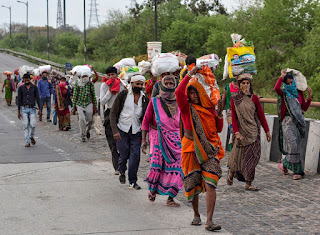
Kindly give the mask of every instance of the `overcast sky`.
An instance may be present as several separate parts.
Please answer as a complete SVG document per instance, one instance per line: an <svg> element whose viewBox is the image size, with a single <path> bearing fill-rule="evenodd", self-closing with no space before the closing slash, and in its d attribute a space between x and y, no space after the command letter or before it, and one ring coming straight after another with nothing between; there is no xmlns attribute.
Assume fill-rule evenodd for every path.
<svg viewBox="0 0 320 235"><path fill-rule="evenodd" d="M66 20L67 24L72 25L76 25L79 29L83 30L83 4L84 0L66 0ZM29 3L29 26L45 26L47 18L46 17L46 0L28 0ZM108 10L117 9L125 12L130 5L131 0L96 0L98 6L99 22L102 23L107 19L107 14ZM15 0L0 0L0 5L11 6L12 8L12 22L21 23L26 23L26 5L19 3ZM57 12L57 6L58 0L49 0L49 25L56 28ZM5 23L9 23L9 10L5 8L0 8L0 25ZM230 12L239 4L239 0L220 0L228 10ZM89 7L90 0L86 0L87 16L87 27L89 22L89 13L90 5ZM144 0L137 0L138 3L140 3ZM64 0L61 0L62 5ZM27 0L20 0L26 2Z"/></svg>

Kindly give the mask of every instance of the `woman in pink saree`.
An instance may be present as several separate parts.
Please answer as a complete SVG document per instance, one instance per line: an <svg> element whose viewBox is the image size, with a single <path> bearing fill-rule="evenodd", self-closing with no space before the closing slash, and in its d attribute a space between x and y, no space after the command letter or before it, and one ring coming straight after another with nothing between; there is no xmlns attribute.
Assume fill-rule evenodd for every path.
<svg viewBox="0 0 320 235"><path fill-rule="evenodd" d="M150 152L150 171L146 179L149 191L148 197L151 202L154 202L157 194L169 196L165 205L173 207L178 207L181 205L173 200L174 198L183 187L182 179L183 175L181 167L181 145L179 121L180 117L180 111L177 104L175 95L176 81L174 76L169 75L164 77L160 83L160 94L156 97L152 98L148 106L142 125L142 151L146 153L147 144L146 139L147 133L149 130Z"/></svg>

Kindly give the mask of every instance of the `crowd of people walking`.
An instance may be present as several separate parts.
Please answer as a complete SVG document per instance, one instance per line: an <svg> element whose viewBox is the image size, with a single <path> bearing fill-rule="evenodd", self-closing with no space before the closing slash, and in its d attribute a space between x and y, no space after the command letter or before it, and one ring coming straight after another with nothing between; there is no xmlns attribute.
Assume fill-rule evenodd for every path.
<svg viewBox="0 0 320 235"><path fill-rule="evenodd" d="M207 218L204 227L210 231L220 230L221 226L213 222L213 218L218 182L222 176L221 159L226 156L219 134L223 129L223 110L226 109L230 141L227 147L231 152L228 162L227 184L232 186L234 178L245 183L245 190L258 191L258 187L251 185L255 177L255 169L259 162L261 151L261 125L265 133L267 141L271 141L270 131L261 105L251 82L252 74L244 73L237 76L225 87L222 99L214 100L211 90L206 89L198 79L209 77L214 78L212 71L206 65L201 68L195 66L196 61L195 57L189 56L186 61L187 65L182 71L168 72L155 76L150 73L150 79L146 81L146 77L138 73L132 75L127 86L119 79L117 68L111 66L106 69L106 75L100 87L100 102L106 138L110 149L115 175L119 175L120 184L125 184L128 173L129 188L138 190L142 188L137 183L141 152L149 154L150 170L145 179L148 185L148 200L153 203L158 195L168 196L165 205L171 207L181 206L175 199L180 190L184 188L186 200L192 204L194 215L191 225L202 225L199 210L199 194L206 191ZM2 87L7 104L12 105L12 93L18 88L17 96L18 118L22 120L25 136L26 146L35 145L36 109L41 123L44 109L46 106L46 120L51 123L51 103L54 103L54 114L57 118L59 131L67 131L71 129L70 113L77 114L79 118L80 140L85 143L91 136L90 131L92 127L93 117L98 111L98 105L94 84L98 79L97 72L92 78L92 73L82 73L80 77L76 74L66 77L56 74L50 77L48 71L43 71L39 80L31 83L31 76L27 73L23 75L22 82L13 80L8 72ZM306 100L302 91L297 90L292 73L283 71L274 89L279 97L280 140L279 147L285 158L277 165L283 174L288 174L288 169L294 173L293 180L301 179L304 175L300 154L300 143L305 134L305 122L303 112L307 110L312 100L312 89L308 87L308 99Z"/></svg>

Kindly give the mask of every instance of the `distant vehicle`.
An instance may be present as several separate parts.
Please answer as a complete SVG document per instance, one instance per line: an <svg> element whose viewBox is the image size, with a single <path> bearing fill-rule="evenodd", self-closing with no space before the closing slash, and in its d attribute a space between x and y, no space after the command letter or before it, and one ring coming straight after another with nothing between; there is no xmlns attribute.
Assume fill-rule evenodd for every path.
<svg viewBox="0 0 320 235"><path fill-rule="evenodd" d="M68 75L66 74L70 75L71 73L72 68L72 64L70 63L65 63L65 75Z"/></svg>

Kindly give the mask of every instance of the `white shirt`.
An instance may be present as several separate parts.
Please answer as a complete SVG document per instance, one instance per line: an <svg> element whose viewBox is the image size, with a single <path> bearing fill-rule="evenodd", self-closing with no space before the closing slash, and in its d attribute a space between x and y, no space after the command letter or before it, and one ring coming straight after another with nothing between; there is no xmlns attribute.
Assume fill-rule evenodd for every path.
<svg viewBox="0 0 320 235"><path fill-rule="evenodd" d="M109 109L111 109L116 97L120 92L124 90L124 87L121 82L120 85L120 90L117 94L113 94L110 90L109 86L104 82L103 82L100 88L100 103L103 108L104 106L104 110Z"/></svg>
<svg viewBox="0 0 320 235"><path fill-rule="evenodd" d="M126 133L128 133L131 127L132 127L132 134L136 134L141 131L141 125L140 118L142 115L142 98L144 94L141 90L139 101L138 99L138 104L134 104L134 96L131 85L128 90L128 92L124 106L121 113L120 112L119 120L117 125L119 129Z"/></svg>

